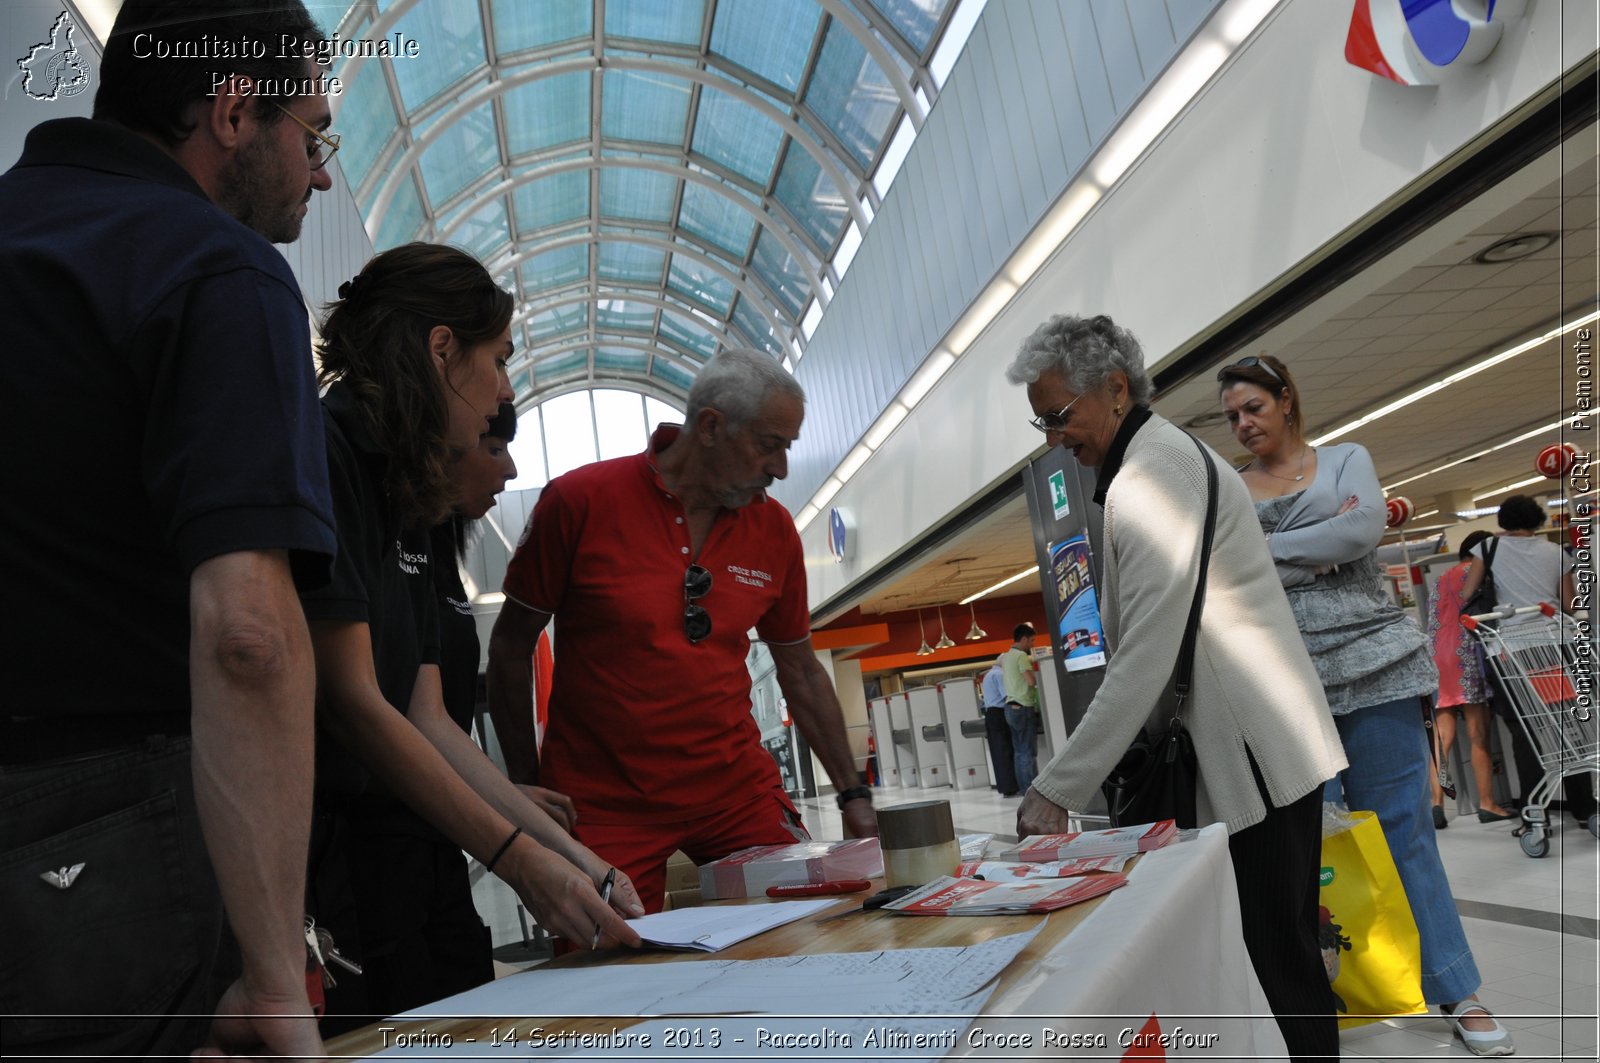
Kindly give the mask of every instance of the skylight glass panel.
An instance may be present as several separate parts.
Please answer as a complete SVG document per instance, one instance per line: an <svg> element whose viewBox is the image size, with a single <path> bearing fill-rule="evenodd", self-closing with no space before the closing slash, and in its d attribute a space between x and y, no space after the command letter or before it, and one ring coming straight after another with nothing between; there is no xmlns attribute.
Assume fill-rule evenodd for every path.
<svg viewBox="0 0 1600 1063"><path fill-rule="evenodd" d="M813 156L791 143L780 172L774 191L776 197L812 238L816 245L824 249L831 248L848 214L845 201L833 181L823 173L820 166Z"/></svg>
<svg viewBox="0 0 1600 1063"><path fill-rule="evenodd" d="M905 39L914 46L919 53L925 52L941 17L950 0L870 0L873 6L886 16Z"/></svg>
<svg viewBox="0 0 1600 1063"><path fill-rule="evenodd" d="M402 178L381 223L374 245L376 250L382 250L412 241L419 235L424 216L422 205L416 192L414 180L409 174Z"/></svg>
<svg viewBox="0 0 1600 1063"><path fill-rule="evenodd" d="M503 197L497 196L486 205L473 213L449 238L450 243L466 248L481 260L486 261L502 250L509 247L510 233Z"/></svg>
<svg viewBox="0 0 1600 1063"><path fill-rule="evenodd" d="M672 314L663 314L659 331L662 336L675 342L703 360L712 357L715 352L718 342L717 337L698 324L688 315Z"/></svg>
<svg viewBox="0 0 1600 1063"><path fill-rule="evenodd" d="M570 284L587 277L589 270L589 247L585 244L558 249L535 256L522 264L519 271L524 286L530 293L549 288Z"/></svg>
<svg viewBox="0 0 1600 1063"><path fill-rule="evenodd" d="M656 71L608 70L603 74L602 134L605 138L666 144L681 147L684 139L689 103L691 83L683 78L670 76Z"/></svg>
<svg viewBox="0 0 1600 1063"><path fill-rule="evenodd" d="M594 461L597 457L594 435L594 426L589 392L583 391L553 398L541 405L546 440L549 444L548 457L549 472L552 478Z"/></svg>
<svg viewBox="0 0 1600 1063"><path fill-rule="evenodd" d="M670 222L679 179L660 172L639 169L610 167L600 171L601 215L608 217L664 223Z"/></svg>
<svg viewBox="0 0 1600 1063"><path fill-rule="evenodd" d="M821 13L821 5L812 0L723 0L716 7L711 37L711 50L791 93L798 89Z"/></svg>
<svg viewBox="0 0 1600 1063"><path fill-rule="evenodd" d="M386 145L394 138L396 119L381 64L367 61L358 72L355 82L345 88L336 121L330 132L347 131L342 137L337 161L352 188L360 185Z"/></svg>
<svg viewBox="0 0 1600 1063"><path fill-rule="evenodd" d="M581 37L593 37L593 9L590 3L529 3L525 0L494 0L491 7L497 52L502 55L523 50L540 48Z"/></svg>
<svg viewBox="0 0 1600 1063"><path fill-rule="evenodd" d="M868 54L863 45L837 21L828 30L815 73L808 85L805 103L821 119L862 165L869 163L887 133L900 102L884 71Z"/></svg>
<svg viewBox="0 0 1600 1063"><path fill-rule="evenodd" d="M542 378L549 379L580 372L586 373L588 369L588 349L581 349L575 351L536 361L532 370Z"/></svg>
<svg viewBox="0 0 1600 1063"><path fill-rule="evenodd" d="M779 126L752 107L726 92L706 86L701 91L692 144L694 151L765 188L784 134Z"/></svg>
<svg viewBox="0 0 1600 1063"><path fill-rule="evenodd" d="M602 299L596 305L596 328L615 330L634 331L649 331L653 325L655 308L648 304L615 299Z"/></svg>
<svg viewBox="0 0 1600 1063"><path fill-rule="evenodd" d="M561 173L531 181L516 188L513 196L517 219L517 229L519 236L547 227L587 217L590 213L590 174L586 169Z"/></svg>
<svg viewBox="0 0 1600 1063"><path fill-rule="evenodd" d="M733 198L734 192L722 193L696 183L686 182L678 225L685 231L726 251L736 259L742 261L748 247L757 220Z"/></svg>
<svg viewBox="0 0 1600 1063"><path fill-rule="evenodd" d="M697 47L700 42L704 17L704 0L678 0L668 3L657 0L606 0L604 25L606 36L656 40Z"/></svg>
<svg viewBox="0 0 1600 1063"><path fill-rule="evenodd" d="M732 319L733 323L749 345L775 355L781 353L781 346L772 334L771 328L766 319L751 303L748 297L741 295L736 303Z"/></svg>
<svg viewBox="0 0 1600 1063"><path fill-rule="evenodd" d="M797 318L810 292L803 264L797 262L771 233L763 232L757 243L752 265L757 275L777 297L793 318Z"/></svg>
<svg viewBox="0 0 1600 1063"><path fill-rule="evenodd" d="M541 487L548 481L548 474L546 468L540 411L537 406L519 415L517 436L509 443L508 448L517 465L518 477L508 485L508 490L520 490ZM505 529L510 533L514 533L515 529Z"/></svg>
<svg viewBox="0 0 1600 1063"><path fill-rule="evenodd" d="M724 316L730 307L734 291L733 284L702 263L683 255L674 255L668 277L669 288L711 309L719 316Z"/></svg>
<svg viewBox="0 0 1600 1063"><path fill-rule="evenodd" d="M651 396L645 396L645 406L647 423L653 427L663 423L682 423L684 415L684 410L660 401Z"/></svg>
<svg viewBox="0 0 1600 1063"><path fill-rule="evenodd" d="M686 393L693 386L693 375L672 362L658 358L654 362L650 371L650 375L673 388Z"/></svg>
<svg viewBox="0 0 1600 1063"><path fill-rule="evenodd" d="M421 43L422 53L416 58L396 59L392 65L407 111L413 111L473 71L487 67L478 5L457 0L421 0L395 22L394 31Z"/></svg>
<svg viewBox="0 0 1600 1063"><path fill-rule="evenodd" d="M590 96L591 74L581 71L545 77L514 88L503 96L508 151L513 158L574 141L587 141L590 136Z"/></svg>
<svg viewBox="0 0 1600 1063"><path fill-rule="evenodd" d="M608 348L602 347L595 350L595 365L597 371L607 371L617 373L642 373L646 370L647 354L625 348Z"/></svg>
<svg viewBox="0 0 1600 1063"><path fill-rule="evenodd" d="M561 307L535 315L529 318L527 326L530 339L542 342L547 341L557 336L579 331L588 327L588 304ZM537 376L539 369L536 364L534 371Z"/></svg>
<svg viewBox="0 0 1600 1063"><path fill-rule="evenodd" d="M421 156L420 165L430 200L436 205L445 202L499 163L499 144L491 105L486 103L445 126L439 132L437 138Z"/></svg>
<svg viewBox="0 0 1600 1063"><path fill-rule="evenodd" d="M664 251L636 244L611 242L600 245L597 272L602 280L654 285L660 284L666 256Z"/></svg>
<svg viewBox="0 0 1600 1063"><path fill-rule="evenodd" d="M647 438L643 404L639 393L610 389L596 389L591 392L598 439L598 453L601 460L638 454L645 449Z"/></svg>

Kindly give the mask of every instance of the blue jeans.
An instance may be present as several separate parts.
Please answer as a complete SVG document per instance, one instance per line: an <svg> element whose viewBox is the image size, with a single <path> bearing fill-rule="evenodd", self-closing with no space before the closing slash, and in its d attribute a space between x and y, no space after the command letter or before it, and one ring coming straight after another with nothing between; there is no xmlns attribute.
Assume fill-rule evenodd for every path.
<svg viewBox="0 0 1600 1063"><path fill-rule="evenodd" d="M1005 719L1011 731L1017 792L1026 792L1037 772L1036 755L1036 738L1038 723L1037 712L1032 708L1009 703L1005 709Z"/></svg>
<svg viewBox="0 0 1600 1063"><path fill-rule="evenodd" d="M1440 858L1430 816L1429 757L1420 701L1414 697L1360 709L1334 719L1350 765L1328 786L1328 794L1335 799L1340 786L1349 809L1373 811L1380 822L1417 925L1421 944L1422 991L1429 1003L1454 1003L1476 992L1481 983Z"/></svg>

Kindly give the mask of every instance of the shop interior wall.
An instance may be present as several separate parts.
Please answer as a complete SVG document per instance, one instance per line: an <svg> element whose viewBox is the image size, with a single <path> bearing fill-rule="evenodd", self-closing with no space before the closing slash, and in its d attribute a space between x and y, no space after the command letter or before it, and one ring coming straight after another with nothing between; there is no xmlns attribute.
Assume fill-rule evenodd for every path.
<svg viewBox="0 0 1600 1063"><path fill-rule="evenodd" d="M1149 364L1155 365L1347 232L1359 231L1362 220L1593 52L1597 19L1593 4L1532 4L1486 60L1440 88L1406 89L1351 66L1342 57L1350 6L1313 0L1283 3L1154 147L1117 185L831 503L854 511L859 524L854 560L835 565L827 549L827 520L818 518L804 532L812 606L848 598L849 586L1018 468L1043 442L1030 425L1023 391L1004 382L1004 369L1029 331L1055 312L1108 313L1141 337ZM1049 121L1048 100L1020 96L1003 101L1038 122Z"/></svg>

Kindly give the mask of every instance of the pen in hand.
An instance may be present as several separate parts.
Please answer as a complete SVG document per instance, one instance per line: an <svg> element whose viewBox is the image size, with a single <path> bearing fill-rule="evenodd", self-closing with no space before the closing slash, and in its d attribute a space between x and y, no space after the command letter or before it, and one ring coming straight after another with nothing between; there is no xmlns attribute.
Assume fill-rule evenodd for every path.
<svg viewBox="0 0 1600 1063"><path fill-rule="evenodd" d="M600 893L602 901L608 904L617 873L615 867L611 867L604 878ZM596 922L591 944L591 950L597 949L601 934L600 922Z"/></svg>

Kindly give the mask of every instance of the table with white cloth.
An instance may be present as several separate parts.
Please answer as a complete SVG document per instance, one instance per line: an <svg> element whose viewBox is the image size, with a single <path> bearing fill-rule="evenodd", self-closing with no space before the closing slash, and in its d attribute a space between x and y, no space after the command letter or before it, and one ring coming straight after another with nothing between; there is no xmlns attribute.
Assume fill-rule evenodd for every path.
<svg viewBox="0 0 1600 1063"><path fill-rule="evenodd" d="M1080 1059L1178 1058L1283 1060L1286 1050L1242 942L1237 893L1224 828L1216 824L1135 861L1125 888L1044 916L918 917L878 911L829 918L858 907L864 894L842 898L826 910L712 954L633 950L577 953L441 1003L423 1017L392 1019L332 1040L327 1047L336 1058L376 1055L423 1059L825 1059L830 1060L1054 1057ZM658 983L692 985L714 970L735 975L747 992L731 994L725 1008L693 993L639 1010L608 1001L607 988L644 975ZM548 993L557 978L584 987L579 1009ZM939 972L912 997L903 983L925 969ZM964 967L982 987L959 986ZM948 1006L936 999L941 985L951 986ZM672 965L664 970L638 971L651 964ZM751 987L772 987L753 1000Z"/></svg>

